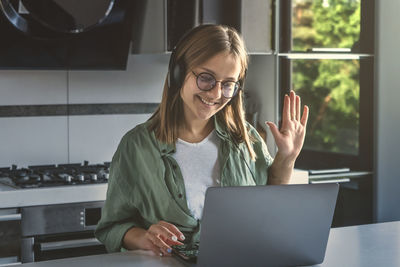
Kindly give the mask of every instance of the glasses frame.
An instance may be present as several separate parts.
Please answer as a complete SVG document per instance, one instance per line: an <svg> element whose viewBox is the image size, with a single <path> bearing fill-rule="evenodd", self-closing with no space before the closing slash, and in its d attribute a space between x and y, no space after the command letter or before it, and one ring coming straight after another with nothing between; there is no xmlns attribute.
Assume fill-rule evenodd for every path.
<svg viewBox="0 0 400 267"><path fill-rule="evenodd" d="M218 82L221 83L221 87L222 95L224 98L229 99L233 98L241 89L241 84L240 80L235 82L234 81L230 81L216 80L215 76L213 74L206 72L202 72L198 74L197 74L192 70L193 75L196 77L196 84L199 90L204 91L208 91L212 90L216 86ZM200 88L199 83L199 78L201 74L206 74L212 76L215 81L215 82L214 86L209 89L204 89ZM224 95L224 91L222 88L225 83L228 83L226 82L231 82L235 84L236 86L232 95L233 96L227 97Z"/></svg>

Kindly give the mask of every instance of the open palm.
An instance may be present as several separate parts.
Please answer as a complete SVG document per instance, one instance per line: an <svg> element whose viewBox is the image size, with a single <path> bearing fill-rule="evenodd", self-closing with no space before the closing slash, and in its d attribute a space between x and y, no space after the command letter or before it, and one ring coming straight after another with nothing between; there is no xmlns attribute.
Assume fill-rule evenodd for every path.
<svg viewBox="0 0 400 267"><path fill-rule="evenodd" d="M294 91L290 91L290 96L285 95L284 101L281 130L274 123L270 122L266 122L270 128L275 140L275 142L278 148L278 154L283 158L290 160L295 160L299 154L302 148L304 142L308 117L309 109L306 105L303 109L303 114L301 117L301 102L300 97L296 95Z"/></svg>

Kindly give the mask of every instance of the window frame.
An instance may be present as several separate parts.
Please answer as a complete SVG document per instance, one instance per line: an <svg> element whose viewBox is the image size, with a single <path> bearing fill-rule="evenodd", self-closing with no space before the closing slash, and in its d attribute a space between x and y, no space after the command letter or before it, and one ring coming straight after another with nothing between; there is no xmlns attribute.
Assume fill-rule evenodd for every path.
<svg viewBox="0 0 400 267"><path fill-rule="evenodd" d="M358 47L358 51L354 51L337 54L326 52L318 53L305 51L301 53L304 59L314 59L315 56L322 58L326 55L333 57L331 60L340 59L340 55L351 55L358 56L360 61L359 78L360 87L359 118L359 150L358 155L354 155L339 153L318 151L304 148L297 159L295 167L302 169L328 169L348 167L352 170L373 171L373 163L374 141L373 137L374 121L374 112L373 108L374 98L374 15L375 0L361 0L360 42ZM292 77L291 73L292 67L290 56L295 54L299 54L299 51L291 51L292 2L292 0L284 0L276 2L277 13L279 16L276 30L278 34L277 43L277 64L278 80L277 84L279 103L278 120L281 121L281 117L283 104L284 95L290 92Z"/></svg>

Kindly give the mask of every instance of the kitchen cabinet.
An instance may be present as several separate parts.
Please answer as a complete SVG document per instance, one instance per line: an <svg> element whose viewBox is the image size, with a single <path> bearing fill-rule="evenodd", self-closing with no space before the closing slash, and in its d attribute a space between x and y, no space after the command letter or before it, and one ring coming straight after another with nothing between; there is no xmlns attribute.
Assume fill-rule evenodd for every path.
<svg viewBox="0 0 400 267"><path fill-rule="evenodd" d="M157 0L147 0L145 6L143 16L132 34L132 47L131 52L134 54L161 53L170 52L185 32L198 25L207 23L222 24L228 25L236 28L242 35L244 39L248 50L250 54L272 54L271 35L271 28L272 9L270 0L165 0L161 1Z"/></svg>
<svg viewBox="0 0 400 267"><path fill-rule="evenodd" d="M161 0L142 0L140 1L145 2L144 9L142 16L139 21L138 21L133 33L132 32L131 52L135 54L158 53L167 51L166 40L166 32L165 28L166 22L166 16L165 12L167 0L159 1Z"/></svg>
<svg viewBox="0 0 400 267"><path fill-rule="evenodd" d="M272 54L271 35L272 8L270 0L202 0L202 23L208 23L223 24L231 26L237 29L242 35L248 50L250 54Z"/></svg>
<svg viewBox="0 0 400 267"><path fill-rule="evenodd" d="M344 173L310 174L309 179L311 184L332 183L338 183L340 186L333 219L332 227L342 227L356 225L373 223L372 196L372 172L346 172Z"/></svg>
<svg viewBox="0 0 400 267"><path fill-rule="evenodd" d="M146 2L143 16L132 35L132 48L131 52L135 54L164 53L172 50L183 34L192 28L200 24L199 15L200 0L146 0L140 0Z"/></svg>

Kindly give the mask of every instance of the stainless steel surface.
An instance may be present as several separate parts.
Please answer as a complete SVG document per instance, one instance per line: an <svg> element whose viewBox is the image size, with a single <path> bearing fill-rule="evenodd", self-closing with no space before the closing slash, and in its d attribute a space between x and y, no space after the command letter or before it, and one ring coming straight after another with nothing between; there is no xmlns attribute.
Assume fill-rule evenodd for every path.
<svg viewBox="0 0 400 267"><path fill-rule="evenodd" d="M32 237L26 237L21 239L21 261L24 263L30 262L34 262L35 259L34 254L33 245L34 247L34 238Z"/></svg>
<svg viewBox="0 0 400 267"><path fill-rule="evenodd" d="M42 251L46 251L62 249L73 248L83 247L101 245L101 243L95 238L88 238L86 239L70 240L54 242L48 242L40 243L40 250Z"/></svg>
<svg viewBox="0 0 400 267"><path fill-rule="evenodd" d="M21 227L23 236L34 236L52 234L68 233L75 232L93 230L95 229L96 225L87 225L86 219L88 209L98 209L100 213L104 202L92 202L90 203L80 203L56 205L39 206L31 207L26 207L21 209L22 217L22 222Z"/></svg>
<svg viewBox="0 0 400 267"><path fill-rule="evenodd" d="M22 244L21 245L21 258L23 262L29 262L90 255L105 253L104 246L94 238L93 232L97 223L101 216L101 210L105 201L96 202L74 203L55 205L48 205L29 207L24 207L20 209L22 214L21 227Z"/></svg>

